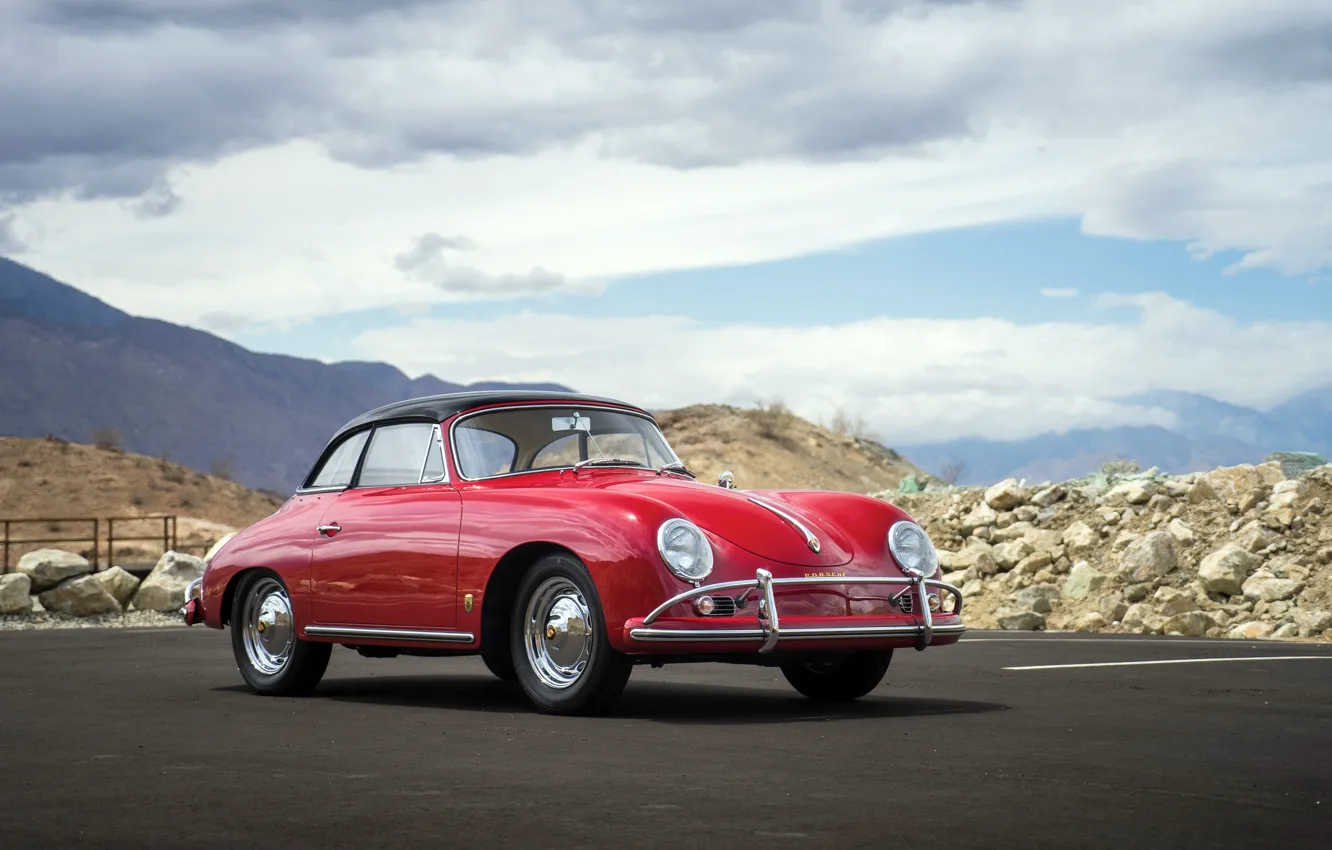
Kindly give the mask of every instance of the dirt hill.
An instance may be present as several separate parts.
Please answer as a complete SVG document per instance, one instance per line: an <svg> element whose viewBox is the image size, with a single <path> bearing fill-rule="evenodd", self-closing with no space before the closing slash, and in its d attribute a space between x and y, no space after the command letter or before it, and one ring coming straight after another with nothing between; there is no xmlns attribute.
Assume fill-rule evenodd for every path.
<svg viewBox="0 0 1332 850"><path fill-rule="evenodd" d="M119 450L56 440L0 437L0 519L43 518L65 519L177 515L177 547L199 554L232 528L247 525L273 512L283 500L275 494L255 491L226 479L200 473L175 463ZM39 524L14 524L11 529L12 539L74 537L91 533L90 523L51 522ZM161 543L137 542L116 545L115 562L151 559L163 549ZM122 538L162 534L161 521L116 524L116 534ZM91 555L91 542L50 545ZM11 563L21 554L38 546L11 545ZM104 524L99 533L104 542L107 533Z"/></svg>
<svg viewBox="0 0 1332 850"><path fill-rule="evenodd" d="M722 405L696 405L675 410L654 412L673 448L702 481L713 482L724 468L733 472L737 486L746 489L780 488L841 490L862 493L896 487L904 476L924 474L901 455L871 440L837 432L803 420L777 404L748 410Z"/></svg>

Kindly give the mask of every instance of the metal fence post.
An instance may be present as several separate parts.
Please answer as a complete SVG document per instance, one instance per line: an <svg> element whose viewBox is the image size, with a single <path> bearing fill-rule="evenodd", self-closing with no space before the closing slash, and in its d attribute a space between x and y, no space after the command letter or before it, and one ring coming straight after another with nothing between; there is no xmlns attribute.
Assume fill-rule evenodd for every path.
<svg viewBox="0 0 1332 850"><path fill-rule="evenodd" d="M93 559L92 557L94 572L100 571L100 557L99 553L100 535L100 520L97 518L93 518ZM111 565L112 557L110 550L108 548L108 567Z"/></svg>

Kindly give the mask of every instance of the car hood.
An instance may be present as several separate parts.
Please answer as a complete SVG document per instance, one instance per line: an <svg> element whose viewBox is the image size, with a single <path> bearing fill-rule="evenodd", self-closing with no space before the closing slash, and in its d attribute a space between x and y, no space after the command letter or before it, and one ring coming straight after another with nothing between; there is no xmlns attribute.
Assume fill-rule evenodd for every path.
<svg viewBox="0 0 1332 850"><path fill-rule="evenodd" d="M759 495L667 477L623 478L617 476L601 485L619 492L630 492L665 503L706 531L767 560L806 567L831 567L846 564L852 557L850 543L829 518L804 508L798 508L773 493ZM809 531L817 540L818 551L814 551L798 524Z"/></svg>

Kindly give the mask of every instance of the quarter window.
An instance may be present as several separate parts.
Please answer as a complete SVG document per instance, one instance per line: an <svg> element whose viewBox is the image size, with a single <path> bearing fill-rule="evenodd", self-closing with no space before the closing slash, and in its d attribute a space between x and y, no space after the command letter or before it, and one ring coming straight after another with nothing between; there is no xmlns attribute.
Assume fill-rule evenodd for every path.
<svg viewBox="0 0 1332 850"><path fill-rule="evenodd" d="M379 427L374 429L358 481L358 486L365 487L395 486L420 483L427 461L427 451L432 446L435 426L427 423L413 423Z"/></svg>
<svg viewBox="0 0 1332 850"><path fill-rule="evenodd" d="M328 457L310 484L310 488L345 487L350 484L359 457L369 435L369 431L362 431L344 440Z"/></svg>

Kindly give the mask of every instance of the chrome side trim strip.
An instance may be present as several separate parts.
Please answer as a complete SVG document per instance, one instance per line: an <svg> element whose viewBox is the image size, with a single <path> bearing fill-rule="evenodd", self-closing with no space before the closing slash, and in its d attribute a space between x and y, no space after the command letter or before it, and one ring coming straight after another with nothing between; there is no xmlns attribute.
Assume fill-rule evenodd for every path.
<svg viewBox="0 0 1332 850"><path fill-rule="evenodd" d="M629 633L634 640L650 642L740 642L763 641L768 637L768 632L763 629L687 629L635 628ZM812 628L785 628L780 631L779 643L790 641L901 637L915 637L920 635L922 629L915 625L893 625L887 626L818 627ZM932 636L947 636L960 635L967 630L962 624L934 626Z"/></svg>
<svg viewBox="0 0 1332 850"><path fill-rule="evenodd" d="M385 640L420 641L451 643L474 643L475 637L472 633L429 630L417 630L363 627L327 626L312 625L305 628L306 634L313 636L351 638L363 638Z"/></svg>
<svg viewBox="0 0 1332 850"><path fill-rule="evenodd" d="M802 534L809 549L815 553L820 553L821 543L811 530L789 513L767 502L754 497L748 497L750 502L768 510L781 518Z"/></svg>

